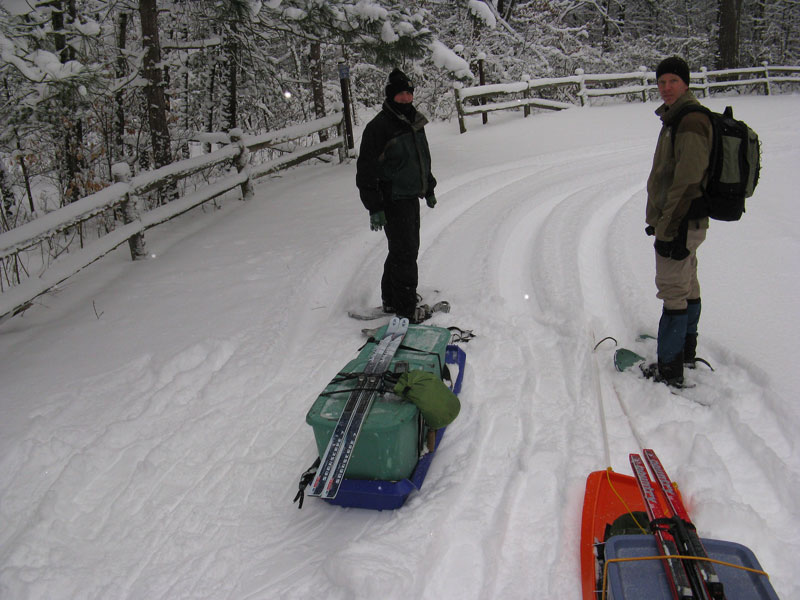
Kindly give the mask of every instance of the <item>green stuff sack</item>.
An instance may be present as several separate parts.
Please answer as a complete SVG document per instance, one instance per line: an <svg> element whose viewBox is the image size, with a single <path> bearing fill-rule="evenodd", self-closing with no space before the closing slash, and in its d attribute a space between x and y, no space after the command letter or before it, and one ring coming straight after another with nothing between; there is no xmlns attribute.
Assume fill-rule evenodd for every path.
<svg viewBox="0 0 800 600"><path fill-rule="evenodd" d="M431 429L437 429L447 426L456 418L460 410L460 402L458 398L437 375L426 371L414 370L401 375L394 389L395 393L415 404L419 409L425 421Z"/></svg>

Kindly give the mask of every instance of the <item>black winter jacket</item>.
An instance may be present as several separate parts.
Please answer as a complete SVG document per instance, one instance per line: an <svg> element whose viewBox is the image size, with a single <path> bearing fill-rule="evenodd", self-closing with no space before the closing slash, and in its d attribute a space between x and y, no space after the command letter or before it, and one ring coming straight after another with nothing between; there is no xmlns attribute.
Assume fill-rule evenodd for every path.
<svg viewBox="0 0 800 600"><path fill-rule="evenodd" d="M430 152L424 129L428 121L419 111L413 111L410 120L385 101L381 111L366 125L362 138L357 166L356 182L362 203L371 214L384 210L392 198L433 197L436 181L431 172L431 161Z"/></svg>

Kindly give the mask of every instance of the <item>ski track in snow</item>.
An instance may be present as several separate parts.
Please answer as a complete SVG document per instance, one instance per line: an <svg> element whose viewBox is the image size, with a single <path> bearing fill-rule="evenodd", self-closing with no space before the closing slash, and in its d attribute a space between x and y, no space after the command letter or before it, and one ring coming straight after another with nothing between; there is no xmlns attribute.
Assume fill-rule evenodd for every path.
<svg viewBox="0 0 800 600"><path fill-rule="evenodd" d="M355 165L303 168L257 188L266 201L222 209L208 231L165 248L156 279L131 268L130 299L105 294L109 335L136 320L122 315L150 293L163 299L152 318L163 319L164 337L156 343L134 340L116 369L65 377L63 386L27 400L15 381L14 415L19 428L5 428L0 477L0 598L460 598L579 598L578 542L585 477L608 464L627 474L627 453L652 446L681 488L701 535L746 543L755 551L783 599L800 594L793 563L800 485L796 411L770 389L765 373L709 335L702 347L718 371L690 373L698 387L677 395L636 377L617 374L611 365L612 341L593 347L606 334L654 354L653 343L632 341L657 325L648 238L629 233L640 230L654 135L523 155L502 151L493 165L465 150L465 163L438 172L437 209L424 212L420 258L421 294L451 300L452 313L434 316L432 323L473 329L478 336L468 344L461 415L448 429L422 489L397 511L376 512L338 508L308 497L302 512L291 504L299 476L317 452L304 416L316 395L363 342L357 323L344 316L350 306L379 304L378 282L385 254L385 238L368 230L351 184ZM447 133L433 153L454 152L472 135L494 139L489 128L461 138ZM181 270L180 253L199 255L213 282ZM13 322L0 332L24 347L37 339ZM311 243L301 234L312 219L327 223ZM493 126L511 136L514 129L501 119ZM540 116L543 126L567 115ZM226 244L236 249L215 254L215 244ZM81 330L64 327L64 335L79 336ZM97 266L80 277L100 277ZM763 533L743 540L742 531Z"/></svg>

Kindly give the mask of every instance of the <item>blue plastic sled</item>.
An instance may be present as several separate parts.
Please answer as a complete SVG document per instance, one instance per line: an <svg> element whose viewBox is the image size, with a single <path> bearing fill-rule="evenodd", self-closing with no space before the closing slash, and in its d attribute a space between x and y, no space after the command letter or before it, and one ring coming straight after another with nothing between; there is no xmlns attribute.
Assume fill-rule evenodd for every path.
<svg viewBox="0 0 800 600"><path fill-rule="evenodd" d="M612 563L608 567L608 599L613 600L669 600L673 598L661 560ZM723 585L726 600L779 600L767 577L731 566L724 566L717 564L715 569ZM620 535L609 538L605 545L605 559L630 559L638 557L655 556L659 554L654 535ZM750 549L738 543L703 538L702 542L710 558L723 561L732 565L760 571L761 567L757 559Z"/></svg>
<svg viewBox="0 0 800 600"><path fill-rule="evenodd" d="M446 428L437 429L435 448L420 458L410 478L394 481L344 479L335 498L325 500L333 505L379 510L391 510L401 507L405 502L410 493L421 488L432 460L438 448ZM464 352L460 347L453 345L448 345L446 350L445 361L447 365L458 365L458 374L452 385L452 390L456 395L460 393L464 372L466 356Z"/></svg>

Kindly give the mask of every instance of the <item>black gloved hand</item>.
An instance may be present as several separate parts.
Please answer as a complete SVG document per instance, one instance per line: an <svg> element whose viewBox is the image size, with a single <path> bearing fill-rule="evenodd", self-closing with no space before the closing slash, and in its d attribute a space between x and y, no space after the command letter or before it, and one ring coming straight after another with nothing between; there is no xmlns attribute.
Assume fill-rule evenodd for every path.
<svg viewBox="0 0 800 600"><path fill-rule="evenodd" d="M674 260L679 261L686 259L690 253L686 247L674 241L665 241L656 239L654 243L654 248L659 255L665 258L670 258Z"/></svg>
<svg viewBox="0 0 800 600"><path fill-rule="evenodd" d="M671 258L672 252L673 252L674 242L672 241L667 241L656 239L653 246L654 246L656 252L661 256L665 258Z"/></svg>
<svg viewBox="0 0 800 600"><path fill-rule="evenodd" d="M674 260L679 261L686 259L690 253L688 249L683 245L673 242L673 246L671 254L671 258Z"/></svg>
<svg viewBox="0 0 800 600"><path fill-rule="evenodd" d="M647 236L651 236L655 235L655 227L651 225L649 225L645 228L645 232Z"/></svg>
<svg viewBox="0 0 800 600"><path fill-rule="evenodd" d="M690 253L687 248L688 230L688 217L685 217L680 224L678 231L678 233L673 242L673 248L671 258L678 261L683 260L688 257Z"/></svg>
<svg viewBox="0 0 800 600"><path fill-rule="evenodd" d="M382 230L386 223L386 219L384 211L378 211L378 212L370 214L370 222L371 230L376 231Z"/></svg>

